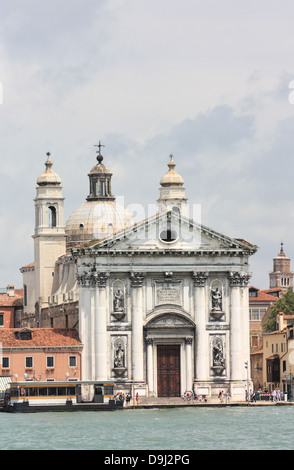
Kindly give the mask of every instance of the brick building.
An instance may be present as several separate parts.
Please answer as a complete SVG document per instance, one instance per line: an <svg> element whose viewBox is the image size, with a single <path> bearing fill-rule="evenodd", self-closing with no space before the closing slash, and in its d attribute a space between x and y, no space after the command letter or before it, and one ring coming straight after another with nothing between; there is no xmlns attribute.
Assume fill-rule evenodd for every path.
<svg viewBox="0 0 294 470"><path fill-rule="evenodd" d="M15 289L13 285L9 285L5 288L0 288L0 328L13 328L15 325L15 318L21 317L23 310L23 289Z"/></svg>
<svg viewBox="0 0 294 470"><path fill-rule="evenodd" d="M273 289L261 290L250 285L249 290L249 319L250 323L249 327L250 333L250 345L251 351L255 351L262 348L262 342L263 328L262 326L264 318L268 312L271 306L277 302L281 289Z"/></svg>
<svg viewBox="0 0 294 470"><path fill-rule="evenodd" d="M44 381L51 380L58 381L67 380L80 380L81 376L81 355L83 346L78 337L78 332L74 329L44 329L40 328L32 329L25 328L19 329L9 328L0 329L1 358L0 369L0 377L10 377L15 380L40 380Z"/></svg>

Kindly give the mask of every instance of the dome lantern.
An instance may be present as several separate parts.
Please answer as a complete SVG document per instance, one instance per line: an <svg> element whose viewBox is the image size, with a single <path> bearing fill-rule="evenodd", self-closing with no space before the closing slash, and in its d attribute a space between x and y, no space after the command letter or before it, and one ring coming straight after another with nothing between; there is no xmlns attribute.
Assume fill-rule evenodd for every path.
<svg viewBox="0 0 294 470"><path fill-rule="evenodd" d="M93 167L88 175L90 186L90 192L84 203L71 214L66 223L65 230L67 238L67 246L72 246L77 244L101 239L123 230L134 225L136 221L133 215L126 209L115 201L115 197L111 192L111 180L112 174L108 168L103 164L103 157L101 153L102 144L99 140L97 156L97 164Z"/></svg>
<svg viewBox="0 0 294 470"><path fill-rule="evenodd" d="M89 183L90 191L86 201L114 201L115 197L112 195L111 188L111 180L112 174L106 166L102 163L103 157L101 154L101 147L103 146L99 140L99 144L97 145L98 149L96 158L98 163L93 167L88 175L89 179Z"/></svg>

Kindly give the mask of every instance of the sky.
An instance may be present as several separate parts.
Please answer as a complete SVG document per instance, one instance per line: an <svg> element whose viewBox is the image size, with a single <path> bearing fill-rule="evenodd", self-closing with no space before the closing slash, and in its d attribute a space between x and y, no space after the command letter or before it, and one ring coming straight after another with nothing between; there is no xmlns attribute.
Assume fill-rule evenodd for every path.
<svg viewBox="0 0 294 470"><path fill-rule="evenodd" d="M189 204L200 204L202 224L230 237L242 238L258 246L258 252L250 258L251 284L262 289L268 289L273 257L277 256L282 241L286 255L294 261L294 195L293 188L294 166L294 4L292 0L258 0L63 0L44 2L37 0L0 0L0 187L1 195L0 218L0 241L2 249L0 260L0 288L12 284L22 288L20 267L33 261L34 205L37 178L45 169L46 152L50 152L54 170L61 177L65 204L65 219L84 202L88 194L88 173L96 162L96 144L102 141L104 162L113 173L112 191L127 208L143 207L146 215L159 197L159 181L168 169L169 154L173 154L177 170L184 179Z"/></svg>

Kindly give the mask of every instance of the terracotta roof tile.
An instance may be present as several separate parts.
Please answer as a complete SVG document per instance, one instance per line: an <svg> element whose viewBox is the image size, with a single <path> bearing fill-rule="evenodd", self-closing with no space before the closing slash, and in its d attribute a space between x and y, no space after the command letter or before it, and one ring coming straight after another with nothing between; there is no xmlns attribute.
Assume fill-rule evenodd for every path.
<svg viewBox="0 0 294 470"><path fill-rule="evenodd" d="M272 295L271 295L259 290L257 296L255 297L249 297L249 300L252 302L256 301L257 302L264 301L264 302L268 301L275 302L279 300L279 298Z"/></svg>
<svg viewBox="0 0 294 470"><path fill-rule="evenodd" d="M73 329L62 329L40 328L8 328L0 329L0 342L3 348L16 347L56 347L61 347L82 346L82 343L80 342L77 330ZM32 332L32 339L24 340L19 339L16 333L24 330Z"/></svg>
<svg viewBox="0 0 294 470"><path fill-rule="evenodd" d="M23 289L15 289L14 292L15 295L12 297L7 294L0 294L0 307L17 306L22 306L23 304Z"/></svg>

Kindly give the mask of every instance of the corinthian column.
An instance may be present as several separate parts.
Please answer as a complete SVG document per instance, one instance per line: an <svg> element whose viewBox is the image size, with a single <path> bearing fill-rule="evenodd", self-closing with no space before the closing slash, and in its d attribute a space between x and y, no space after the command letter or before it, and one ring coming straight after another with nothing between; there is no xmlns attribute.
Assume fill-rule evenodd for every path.
<svg viewBox="0 0 294 470"><path fill-rule="evenodd" d="M143 290L142 288L144 279L146 274L141 272L134 272L130 274L131 283L132 319L132 351L133 373L133 380L136 382L144 382L144 370L143 363L144 365L143 344Z"/></svg>
<svg viewBox="0 0 294 470"><path fill-rule="evenodd" d="M154 374L153 367L153 345L154 339L149 337L147 339L146 337L147 347L147 376L148 386L149 396L153 396L154 392L154 387L153 372Z"/></svg>
<svg viewBox="0 0 294 470"><path fill-rule="evenodd" d="M77 278L79 289L79 335L80 339L84 346L83 349L81 369L81 376L82 380L91 380L91 345L88 339L90 328L91 319L89 314L91 298L90 297L90 291L86 287L86 279L84 273L77 276Z"/></svg>
<svg viewBox="0 0 294 470"><path fill-rule="evenodd" d="M229 283L231 290L230 296L231 312L230 324L231 350L231 380L245 380L245 365L243 349L244 347L244 341L241 315L243 314L243 305L241 305L242 289L243 287L247 286L250 276L248 274L235 272L231 272L229 275ZM248 335L248 330L246 330L244 334ZM247 339L249 345L249 335Z"/></svg>
<svg viewBox="0 0 294 470"><path fill-rule="evenodd" d="M186 390L189 391L193 389L193 384L192 363L192 346L193 338L191 337L187 337L189 338L185 338L186 359Z"/></svg>
<svg viewBox="0 0 294 470"><path fill-rule="evenodd" d="M95 312L94 329L95 359L95 380L106 380L108 376L107 371L107 307L106 284L109 274L104 272L95 273L94 278L94 282L96 286L95 296L96 295L95 303L96 307Z"/></svg>
<svg viewBox="0 0 294 470"><path fill-rule="evenodd" d="M196 369L196 373L195 378L199 381L204 381L207 379L208 369L207 337L206 332L206 320L205 297L205 283L208 276L208 272L193 272L192 276L194 280L194 296L196 332L196 355L195 359Z"/></svg>

